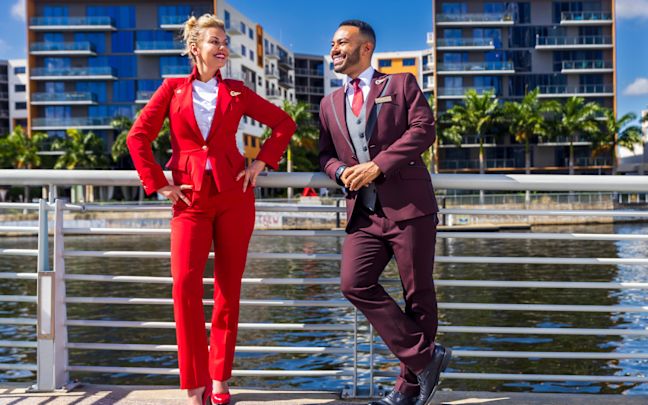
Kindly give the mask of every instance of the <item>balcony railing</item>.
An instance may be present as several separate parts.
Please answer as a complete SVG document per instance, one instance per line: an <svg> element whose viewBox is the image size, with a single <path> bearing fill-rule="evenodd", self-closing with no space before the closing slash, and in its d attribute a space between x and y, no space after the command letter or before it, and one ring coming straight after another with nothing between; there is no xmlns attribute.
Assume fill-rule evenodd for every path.
<svg viewBox="0 0 648 405"><path fill-rule="evenodd" d="M587 138L585 136L579 135L572 137L562 135L550 138L539 138L538 144L541 146L544 145L567 145L572 142L575 144L591 144L591 141Z"/></svg>
<svg viewBox="0 0 648 405"><path fill-rule="evenodd" d="M502 13L449 13L447 14L436 14L436 23L439 25L505 25L513 25L513 19L510 14Z"/></svg>
<svg viewBox="0 0 648 405"><path fill-rule="evenodd" d="M322 76L323 76L323 72L319 71L315 69L295 68L295 74L300 75Z"/></svg>
<svg viewBox="0 0 648 405"><path fill-rule="evenodd" d="M287 67L292 68L294 63L293 58L285 55L283 55L279 57L279 64L285 66L283 67Z"/></svg>
<svg viewBox="0 0 648 405"><path fill-rule="evenodd" d="M433 46L434 42L434 33L432 32L427 32L426 35L426 43L431 47Z"/></svg>
<svg viewBox="0 0 648 405"><path fill-rule="evenodd" d="M266 67L265 70L265 74L267 78L277 78L277 80L280 76L279 77L279 72L277 69L273 69Z"/></svg>
<svg viewBox="0 0 648 405"><path fill-rule="evenodd" d="M313 94L322 95L324 94L324 88L319 86L296 86L295 89L296 92L299 93Z"/></svg>
<svg viewBox="0 0 648 405"><path fill-rule="evenodd" d="M189 16L185 15L165 15L160 17L160 28L168 30L175 29L182 29Z"/></svg>
<svg viewBox="0 0 648 405"><path fill-rule="evenodd" d="M95 104L97 100L96 95L90 92L62 92L58 93L33 93L31 96L31 105L54 105L58 104L62 105L83 104Z"/></svg>
<svg viewBox="0 0 648 405"><path fill-rule="evenodd" d="M111 123L113 119L112 117L98 117L94 118L90 117L80 117L78 118L36 118L32 119L32 128L36 130L63 130L71 128L88 129L112 129Z"/></svg>
<svg viewBox="0 0 648 405"><path fill-rule="evenodd" d="M90 42L82 41L80 42L40 42L31 44L30 49L30 53L36 55L48 55L52 54L61 55L96 55L95 50L93 45Z"/></svg>
<svg viewBox="0 0 648 405"><path fill-rule="evenodd" d="M175 41L137 41L136 44L135 53L142 54L168 54L179 55L185 48L185 44L181 42Z"/></svg>
<svg viewBox="0 0 648 405"><path fill-rule="evenodd" d="M612 47L612 38L609 36L538 36L536 39L536 47L549 49L552 48L577 48L600 47Z"/></svg>
<svg viewBox="0 0 648 405"><path fill-rule="evenodd" d="M579 24L588 25L612 24L612 13L608 12L561 12L561 24L572 25L581 25Z"/></svg>
<svg viewBox="0 0 648 405"><path fill-rule="evenodd" d="M93 31L114 30L116 29L111 17L102 17L98 16L96 17L32 17L30 20L30 29L35 30L76 30Z"/></svg>
<svg viewBox="0 0 648 405"><path fill-rule="evenodd" d="M591 71L607 71L611 72L613 69L613 65L612 61L600 60L566 60L562 62L562 72L565 73L573 72L575 73Z"/></svg>
<svg viewBox="0 0 648 405"><path fill-rule="evenodd" d="M183 77L189 75L191 72L191 67L187 65L175 66L166 65L161 67L161 75L163 78L172 77Z"/></svg>
<svg viewBox="0 0 648 405"><path fill-rule="evenodd" d="M59 79L63 80L84 79L89 80L116 79L116 73L114 68L106 66L101 67L79 67L57 68L52 68L42 67L32 68L30 72L33 79L38 80L42 80Z"/></svg>
<svg viewBox="0 0 648 405"><path fill-rule="evenodd" d="M230 20L225 21L225 25L226 31L229 35L242 35L246 34L246 33L242 26L240 21L232 19L228 19Z"/></svg>
<svg viewBox="0 0 648 405"><path fill-rule="evenodd" d="M493 91L493 96L496 96L495 92L495 88L491 87L464 87L450 88L444 87L446 88L439 88L437 91L437 96L440 98L461 98L465 97L465 93L469 90L475 90L479 94L483 94L489 91Z"/></svg>
<svg viewBox="0 0 648 405"><path fill-rule="evenodd" d="M277 89L266 89L266 97L274 99L278 98L282 98L282 92Z"/></svg>
<svg viewBox="0 0 648 405"><path fill-rule="evenodd" d="M283 86L284 87L290 88L294 87L294 79L290 77L281 77L280 75L279 81L279 85Z"/></svg>
<svg viewBox="0 0 648 405"><path fill-rule="evenodd" d="M570 97L574 95L607 96L613 95L614 91L612 85L600 84L602 85L581 85L577 86L559 85L548 85L538 86L539 92L539 96L544 97L548 96L555 97Z"/></svg>
<svg viewBox="0 0 648 405"><path fill-rule="evenodd" d="M138 90L136 94L136 98L135 102L138 104L145 104L148 102L155 92L154 90Z"/></svg>
<svg viewBox="0 0 648 405"><path fill-rule="evenodd" d="M439 162L439 168L447 170L460 169L480 169L480 162L477 160L449 160L441 159ZM511 168L516 167L514 159L484 159L484 167L488 169L499 168Z"/></svg>
<svg viewBox="0 0 648 405"><path fill-rule="evenodd" d="M272 51L269 49L265 49L264 52L265 57L275 59L279 60L278 59L280 58L280 53L275 50L276 51Z"/></svg>
<svg viewBox="0 0 648 405"><path fill-rule="evenodd" d="M439 63L436 70L441 73L468 74L493 73L514 73L514 67L512 62L465 62L461 63Z"/></svg>
<svg viewBox="0 0 648 405"><path fill-rule="evenodd" d="M450 48L475 48L494 49L494 40L489 38L437 38L437 49Z"/></svg>
<svg viewBox="0 0 648 405"><path fill-rule="evenodd" d="M580 157L576 157L574 160L574 166L579 166L583 167L590 166L611 166L611 159L607 158L602 158ZM565 157L564 162L564 166L569 166L569 159Z"/></svg>

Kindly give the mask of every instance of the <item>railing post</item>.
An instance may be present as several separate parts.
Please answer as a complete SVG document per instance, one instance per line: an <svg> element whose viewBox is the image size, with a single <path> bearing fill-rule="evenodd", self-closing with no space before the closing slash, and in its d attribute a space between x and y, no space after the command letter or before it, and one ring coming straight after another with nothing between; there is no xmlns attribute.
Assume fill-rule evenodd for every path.
<svg viewBox="0 0 648 405"><path fill-rule="evenodd" d="M369 361L369 371L370 375L369 382L369 397L373 398L375 394L374 393L374 377L375 379L374 372L374 335L373 326L369 323L369 344L370 348Z"/></svg>
<svg viewBox="0 0 648 405"><path fill-rule="evenodd" d="M64 209L62 200L56 200L54 215L54 233L53 272L49 267L48 242L48 206L45 200L40 200L39 215L39 238L38 277L37 293L38 297L37 320L37 365L38 369L37 382L34 391L51 391L59 389L65 389L69 379L68 372L67 331L65 326L66 318L66 295L64 279L65 273L63 254L63 215Z"/></svg>
<svg viewBox="0 0 648 405"><path fill-rule="evenodd" d="M353 376L352 395L353 399L357 397L358 373L358 309L354 307L354 363Z"/></svg>

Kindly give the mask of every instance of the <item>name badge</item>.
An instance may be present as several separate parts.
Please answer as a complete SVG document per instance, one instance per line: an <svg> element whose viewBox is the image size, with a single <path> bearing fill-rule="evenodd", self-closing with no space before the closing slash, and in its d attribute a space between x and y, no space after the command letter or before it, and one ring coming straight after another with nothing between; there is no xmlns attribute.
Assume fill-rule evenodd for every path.
<svg viewBox="0 0 648 405"><path fill-rule="evenodd" d="M375 103L378 104L389 102L393 101L392 100L392 96L390 95L386 96L380 97L375 100Z"/></svg>

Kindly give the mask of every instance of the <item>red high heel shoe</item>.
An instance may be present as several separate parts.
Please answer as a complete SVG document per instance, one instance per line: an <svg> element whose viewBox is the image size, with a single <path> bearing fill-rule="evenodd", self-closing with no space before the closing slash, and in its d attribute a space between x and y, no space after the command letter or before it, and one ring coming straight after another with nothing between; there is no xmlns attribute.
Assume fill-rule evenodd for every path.
<svg viewBox="0 0 648 405"><path fill-rule="evenodd" d="M213 388L211 384L208 384L203 392L202 397L202 404L205 405L209 405L211 404L210 400L212 396Z"/></svg>
<svg viewBox="0 0 648 405"><path fill-rule="evenodd" d="M230 393L212 393L211 396L211 403L214 405L227 405L231 402L231 397Z"/></svg>

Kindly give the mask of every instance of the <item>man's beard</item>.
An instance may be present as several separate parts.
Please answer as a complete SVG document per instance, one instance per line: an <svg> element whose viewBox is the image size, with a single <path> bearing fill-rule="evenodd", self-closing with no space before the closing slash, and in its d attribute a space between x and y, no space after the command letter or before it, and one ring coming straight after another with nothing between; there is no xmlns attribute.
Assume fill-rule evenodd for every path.
<svg viewBox="0 0 648 405"><path fill-rule="evenodd" d="M337 68L338 69L334 68L335 73L344 73L345 70L354 65L359 63L360 61L360 48L357 48L356 50L349 54L347 54L345 60L342 65Z"/></svg>

